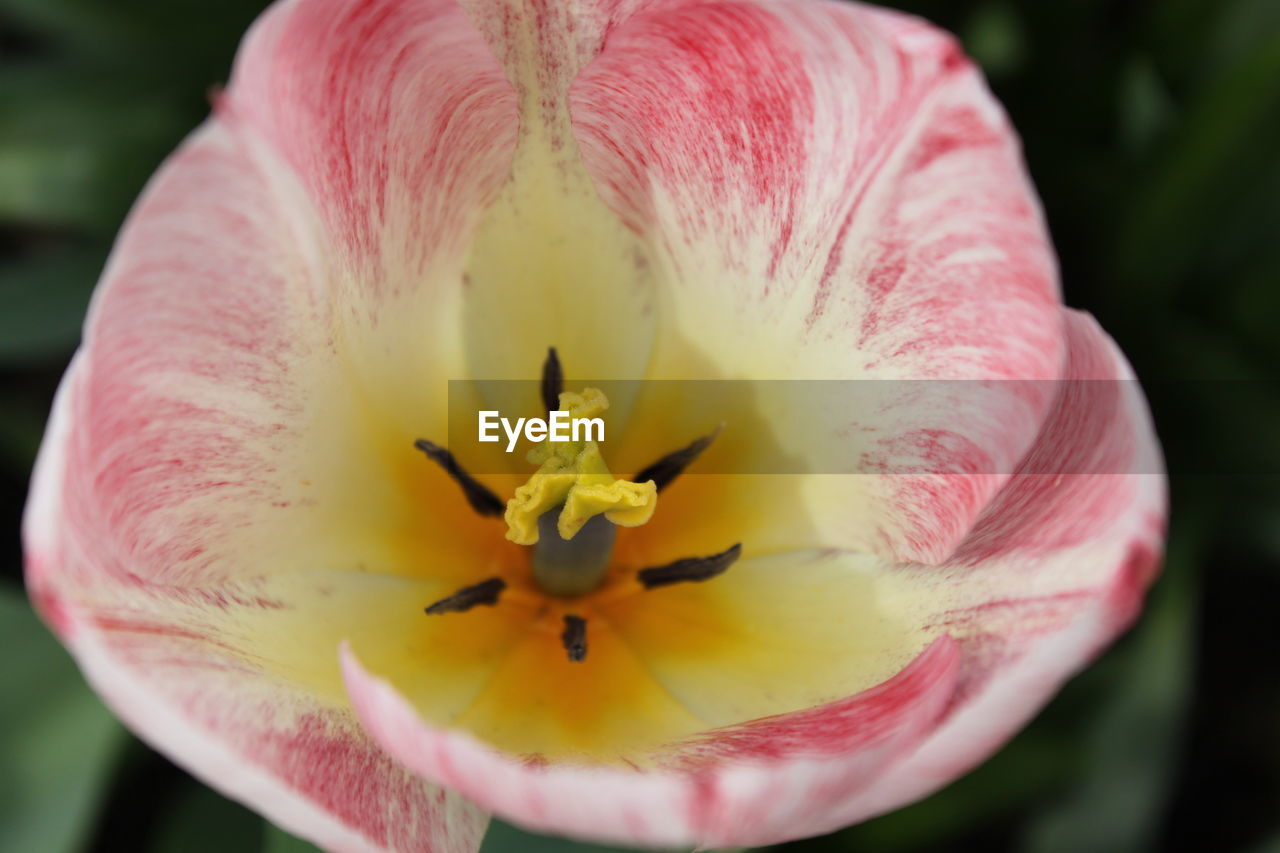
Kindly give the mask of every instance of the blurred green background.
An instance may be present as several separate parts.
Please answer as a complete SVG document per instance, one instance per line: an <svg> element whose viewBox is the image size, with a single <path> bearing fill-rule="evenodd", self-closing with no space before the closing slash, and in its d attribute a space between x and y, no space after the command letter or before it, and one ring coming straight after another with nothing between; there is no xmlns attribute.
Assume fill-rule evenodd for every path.
<svg viewBox="0 0 1280 853"><path fill-rule="evenodd" d="M788 851L1006 850L1033 853L1164 850L1280 851L1280 677L1277 609L1280 601L1280 248L1280 3L1275 0L1164 0L1160 2L940 0L898 4L960 33L1019 127L1060 254L1067 303L1094 312L1123 347L1148 386L1173 475L1173 510L1167 568L1138 627L1068 687L1034 723L986 765L923 803L830 836L786 845ZM0 504L7 518L0 605L0 849L13 853L312 850L202 786L129 735L108 715L24 601L17 527L32 462L57 380L75 345L86 302L126 209L158 162L208 111L208 90L225 79L238 38L262 6L251 0L0 0ZM484 845L488 853L598 850L495 825ZM1223 447L1241 464L1221 465Z"/></svg>

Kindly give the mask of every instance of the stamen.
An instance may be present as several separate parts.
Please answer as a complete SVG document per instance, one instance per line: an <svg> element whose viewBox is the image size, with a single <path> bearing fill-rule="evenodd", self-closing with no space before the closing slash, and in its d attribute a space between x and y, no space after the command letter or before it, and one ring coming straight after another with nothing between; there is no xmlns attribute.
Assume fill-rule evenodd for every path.
<svg viewBox="0 0 1280 853"><path fill-rule="evenodd" d="M497 576L473 585L467 586L425 608L425 613L433 615L451 612L464 612L480 605L495 606L501 593L506 587L505 581Z"/></svg>
<svg viewBox="0 0 1280 853"><path fill-rule="evenodd" d="M724 424L720 424L713 432L697 439L685 447L668 454L639 472L634 478L635 482L654 481L659 492L666 487L706 450L723 429Z"/></svg>
<svg viewBox="0 0 1280 853"><path fill-rule="evenodd" d="M495 494L485 486L476 480L463 469L450 451L425 439L417 439L413 445L420 450L430 459L442 467L445 471L461 488L470 506L478 513L485 516L501 516L505 509L505 503Z"/></svg>
<svg viewBox="0 0 1280 853"><path fill-rule="evenodd" d="M726 550L717 554L705 557L684 558L663 566L644 569L637 573L637 578L647 590L683 582L699 582L708 580L721 574L740 557L742 544L738 543Z"/></svg>
<svg viewBox="0 0 1280 853"><path fill-rule="evenodd" d="M564 615L564 629L560 636L570 662L581 662L585 659L587 652L586 629L586 620L576 615Z"/></svg>
<svg viewBox="0 0 1280 853"><path fill-rule="evenodd" d="M545 410L549 412L559 410L559 398L564 386L563 370L555 347L549 347L547 356L543 366L541 385L541 394Z"/></svg>

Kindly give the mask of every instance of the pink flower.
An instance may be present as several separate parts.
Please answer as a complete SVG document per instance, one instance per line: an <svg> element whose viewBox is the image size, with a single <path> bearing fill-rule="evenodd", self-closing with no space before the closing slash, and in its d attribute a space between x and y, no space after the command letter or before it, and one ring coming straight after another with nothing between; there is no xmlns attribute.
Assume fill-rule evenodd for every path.
<svg viewBox="0 0 1280 853"><path fill-rule="evenodd" d="M1010 125L953 39L912 17L859 5L799 0L364 0L284 0L252 27L213 115L155 176L121 233L55 406L24 521L30 594L103 697L140 736L221 791L331 851L475 850L491 812L535 829L640 845L754 846L829 831L925 796L989 756L1134 617L1158 563L1165 507L1160 457L1139 390L1131 379L1124 357L1091 319L1061 306L1051 246ZM817 474L688 476L613 479L608 442L549 445L532 479L476 476L466 496L446 471L448 378L535 378L549 346L556 347L572 393L577 379L1019 379L925 406L904 391L873 412L830 399L843 428L781 448ZM706 432L700 402L649 388L613 411L625 448L657 458ZM702 461L751 469L785 421L809 418L763 389L754 409L721 413L727 428ZM589 392L559 398L587 411L606 403Z"/></svg>

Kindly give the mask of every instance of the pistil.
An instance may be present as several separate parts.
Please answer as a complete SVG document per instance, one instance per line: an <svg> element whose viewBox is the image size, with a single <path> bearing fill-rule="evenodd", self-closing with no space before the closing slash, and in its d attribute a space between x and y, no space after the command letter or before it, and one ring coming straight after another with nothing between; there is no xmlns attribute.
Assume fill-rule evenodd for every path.
<svg viewBox="0 0 1280 853"><path fill-rule="evenodd" d="M615 537L615 526L603 516L595 516L588 520L572 539L563 539L558 532L557 511L551 510L538 518L539 540L533 547L532 571L539 588L552 595L568 597L583 595L599 587L610 565Z"/></svg>
<svg viewBox="0 0 1280 853"><path fill-rule="evenodd" d="M508 525L507 538L518 544L534 545L542 538L540 519L550 511L557 511L556 534L564 540L572 540L589 520L601 515L614 524L625 526L640 526L651 518L656 506L656 486L651 482L633 482L613 477L605 463L597 441L569 441L543 443L528 453L528 460L540 467L508 502L504 517ZM579 393L562 392L558 405L575 420L594 417L608 408L608 400L599 389L588 388Z"/></svg>

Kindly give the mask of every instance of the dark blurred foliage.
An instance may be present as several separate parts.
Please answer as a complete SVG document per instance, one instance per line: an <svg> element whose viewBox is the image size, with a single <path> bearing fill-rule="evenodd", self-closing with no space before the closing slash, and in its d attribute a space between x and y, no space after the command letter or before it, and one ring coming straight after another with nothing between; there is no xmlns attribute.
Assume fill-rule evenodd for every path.
<svg viewBox="0 0 1280 853"><path fill-rule="evenodd" d="M791 851L1009 850L1030 853L1163 850L1280 851L1280 689L1276 620L1280 597L1280 333L1280 4L1272 0L1167 0L1145 3L1092 0L937 0L898 4L960 34L1020 131L1061 258L1066 301L1094 313L1124 348L1148 387L1172 472L1173 507L1167 568L1140 623L993 760L924 802L834 835L784 846ZM207 114L209 90L225 79L237 41L262 5L251 0L0 0L0 507L8 517L0 594L0 849L22 853L89 851L303 851L311 849L199 784L131 737L108 715L22 599L18 526L30 467L58 377L76 343L84 307L122 217L155 165ZM600 849L530 836L496 822L485 850L541 852ZM1228 474L1214 469L1224 446L1245 462Z"/></svg>

